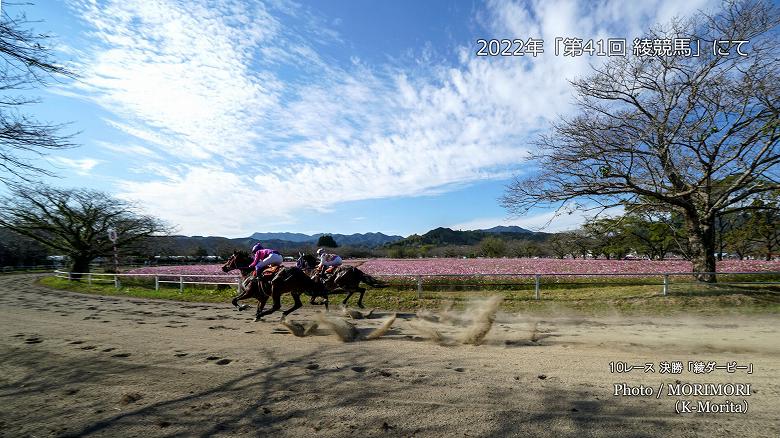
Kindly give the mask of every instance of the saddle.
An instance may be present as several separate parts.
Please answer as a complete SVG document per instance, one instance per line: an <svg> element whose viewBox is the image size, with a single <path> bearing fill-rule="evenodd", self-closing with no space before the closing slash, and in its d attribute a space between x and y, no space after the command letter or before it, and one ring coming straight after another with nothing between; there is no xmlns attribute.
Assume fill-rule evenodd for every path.
<svg viewBox="0 0 780 438"><path fill-rule="evenodd" d="M272 265L265 268L262 273L261 276L263 280L270 280L279 270L283 266L279 265Z"/></svg>

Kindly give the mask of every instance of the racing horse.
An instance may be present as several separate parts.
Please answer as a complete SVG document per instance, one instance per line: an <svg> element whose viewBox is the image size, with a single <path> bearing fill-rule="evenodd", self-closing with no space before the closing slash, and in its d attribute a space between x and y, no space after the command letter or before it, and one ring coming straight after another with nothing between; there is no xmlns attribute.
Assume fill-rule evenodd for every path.
<svg viewBox="0 0 780 438"><path fill-rule="evenodd" d="M232 303L239 311L247 309L248 305L239 305L238 301L250 298L258 299L258 305L255 322L259 321L262 317L281 309L281 295L290 292L295 304L289 309L283 312L282 319L302 306L300 295L309 292L312 304L316 304L314 298L321 295L326 300L322 303L327 307L327 290L322 283L313 280L302 270L296 267L279 267L274 270L267 270L258 278L250 278L254 269L247 266L253 261L247 252L238 250L234 252L222 267L223 273L238 269L241 276L239 283L239 294L232 299ZM272 298L273 304L271 308L263 311L268 298Z"/></svg>
<svg viewBox="0 0 780 438"><path fill-rule="evenodd" d="M350 298L355 292L359 292L358 307L364 308L363 299L366 289L360 286L361 282L376 288L388 287L386 284L365 273L356 267L348 265L342 265L337 267L331 272L319 272L315 269L318 263L317 258L309 254L299 253L299 258L297 259L296 266L311 277L312 279L325 286L329 293L347 293L341 304L345 306Z"/></svg>

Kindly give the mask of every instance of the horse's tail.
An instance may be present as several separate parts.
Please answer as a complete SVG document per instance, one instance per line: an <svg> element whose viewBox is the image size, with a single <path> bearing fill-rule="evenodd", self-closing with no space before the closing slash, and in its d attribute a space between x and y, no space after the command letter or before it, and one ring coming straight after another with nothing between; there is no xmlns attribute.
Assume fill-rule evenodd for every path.
<svg viewBox="0 0 780 438"><path fill-rule="evenodd" d="M361 274L362 276L361 281L375 288L384 288L388 286L387 284L367 274L362 271L358 270Z"/></svg>

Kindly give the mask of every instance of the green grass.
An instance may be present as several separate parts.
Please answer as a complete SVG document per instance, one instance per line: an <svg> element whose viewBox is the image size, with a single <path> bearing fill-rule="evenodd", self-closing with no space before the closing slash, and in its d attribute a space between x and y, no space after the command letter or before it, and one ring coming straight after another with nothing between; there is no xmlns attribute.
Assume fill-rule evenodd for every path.
<svg viewBox="0 0 780 438"><path fill-rule="evenodd" d="M456 307L464 307L473 299L498 294L505 296L502 309L509 312L522 312L543 315L570 313L593 315L620 314L641 315L708 314L780 314L780 287L776 285L706 285L672 284L669 296L661 296L661 284L640 284L636 281L587 283L583 281L541 284L541 300L535 300L533 284L476 284L462 285L426 284L422 296L418 297L415 285L397 283L387 289L369 289L364 300L365 307L405 311L440 308L446 301L452 301ZM90 285L85 281L71 281L54 277L45 277L38 281L44 286L84 293L125 296L195 302L222 302L228 305L235 292L235 288L229 287L219 289L213 286L186 285L181 293L177 285L164 284L155 292L153 283L138 279L127 279L117 290L113 283L94 283ZM330 302L337 304L344 295L333 295ZM283 307L293 303L287 294L283 299ZM349 304L355 306L357 299L354 295ZM251 306L257 301L248 300Z"/></svg>

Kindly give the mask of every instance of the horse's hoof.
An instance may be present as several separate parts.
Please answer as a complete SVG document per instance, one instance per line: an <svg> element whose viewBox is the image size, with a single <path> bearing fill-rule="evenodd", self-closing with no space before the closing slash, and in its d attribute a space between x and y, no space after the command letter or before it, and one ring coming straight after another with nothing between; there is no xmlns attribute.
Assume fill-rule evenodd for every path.
<svg viewBox="0 0 780 438"><path fill-rule="evenodd" d="M257 318L256 316L253 322L262 322L262 321L261 317L257 316Z"/></svg>
<svg viewBox="0 0 780 438"><path fill-rule="evenodd" d="M239 311L243 311L249 308L249 306L247 305L240 305L237 310Z"/></svg>
<svg viewBox="0 0 780 438"><path fill-rule="evenodd" d="M361 309L364 309L365 307L362 303L358 303L358 307Z"/></svg>

